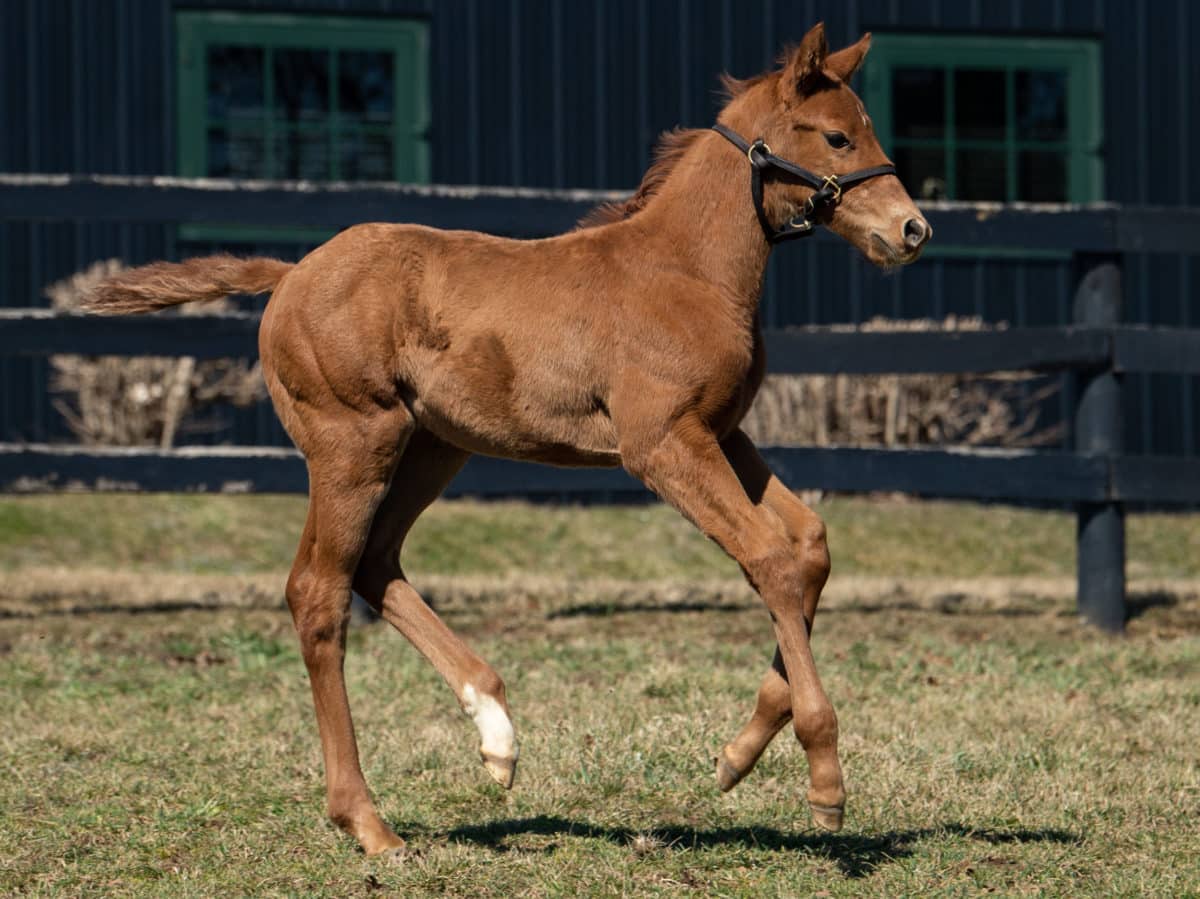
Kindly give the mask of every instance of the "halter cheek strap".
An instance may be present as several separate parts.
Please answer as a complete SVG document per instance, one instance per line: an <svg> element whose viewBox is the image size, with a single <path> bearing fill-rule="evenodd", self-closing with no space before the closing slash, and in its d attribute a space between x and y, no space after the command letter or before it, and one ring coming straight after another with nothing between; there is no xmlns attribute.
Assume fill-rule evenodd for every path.
<svg viewBox="0 0 1200 899"><path fill-rule="evenodd" d="M727 127L717 124L711 128L732 143L745 154L751 165L751 194L758 220L768 241L773 244L811 235L816 227L812 217L818 210L837 203L843 191L861 182L877 176L896 174L896 168L890 164L866 168L844 175L820 176L796 164L774 155L761 136L751 143ZM768 219L764 205L763 176L765 171L772 168L778 169L795 177L814 189L814 193L805 203L803 212L776 229Z"/></svg>

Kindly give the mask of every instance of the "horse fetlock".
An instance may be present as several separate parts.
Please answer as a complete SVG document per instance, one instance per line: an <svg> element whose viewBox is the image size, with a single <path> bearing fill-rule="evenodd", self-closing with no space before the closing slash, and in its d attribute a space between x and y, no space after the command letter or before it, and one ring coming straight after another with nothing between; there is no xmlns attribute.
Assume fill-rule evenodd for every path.
<svg viewBox="0 0 1200 899"><path fill-rule="evenodd" d="M815 823L824 829L835 832L842 828L846 798L846 794L839 764L835 754L831 759L815 760L810 757L810 767L812 782L807 797Z"/></svg>
<svg viewBox="0 0 1200 899"><path fill-rule="evenodd" d="M515 776L516 764L519 752L512 723L502 704L492 695L478 690L471 684L466 684L462 692L463 710L474 720L480 735L479 751L485 767L494 780L507 789L511 788Z"/></svg>
<svg viewBox="0 0 1200 899"><path fill-rule="evenodd" d="M329 808L328 813L333 823L358 841L367 855L377 855L385 852L404 849L406 845L405 841L394 833L391 828L380 819L374 808L369 805L365 808Z"/></svg>

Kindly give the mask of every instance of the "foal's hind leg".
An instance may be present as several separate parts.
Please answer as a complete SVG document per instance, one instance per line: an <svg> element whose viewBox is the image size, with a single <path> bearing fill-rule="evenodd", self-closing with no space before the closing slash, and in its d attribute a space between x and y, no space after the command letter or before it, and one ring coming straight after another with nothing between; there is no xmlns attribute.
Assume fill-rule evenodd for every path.
<svg viewBox="0 0 1200 899"><path fill-rule="evenodd" d="M370 415L338 410L347 417L343 423L330 414L322 430L307 433L306 447L310 484L310 506L302 540L287 586L287 595L309 674L325 763L328 813L332 820L358 840L368 855L405 845L378 816L363 778L345 686L343 666L352 577L364 547L375 510L386 491L394 463L412 428L411 415L402 408Z"/></svg>
<svg viewBox="0 0 1200 899"><path fill-rule="evenodd" d="M752 501L765 505L775 513L797 556L807 561L807 578L803 588L802 611L806 627L811 636L817 605L829 571L829 560L824 526L820 518L773 475L749 440L740 431L724 442L722 448ZM773 660L760 686L754 714L736 738L724 747L717 761L717 775L720 789L729 791L750 772L771 740L792 717L791 693L781 652L776 648ZM840 820L840 810L834 809L824 812L824 818L835 817ZM821 811L815 809L818 819L822 817ZM832 821L821 821L828 826Z"/></svg>
<svg viewBox="0 0 1200 899"><path fill-rule="evenodd" d="M448 445L426 431L419 431L410 441L393 476L391 488L379 508L354 580L354 589L425 656L448 683L464 709L478 727L481 740L479 751L490 776L507 789L511 787L515 773L517 750L503 683L497 673L454 634L408 582L399 563L399 552L407 533L422 511L436 499L465 462L469 454Z"/></svg>

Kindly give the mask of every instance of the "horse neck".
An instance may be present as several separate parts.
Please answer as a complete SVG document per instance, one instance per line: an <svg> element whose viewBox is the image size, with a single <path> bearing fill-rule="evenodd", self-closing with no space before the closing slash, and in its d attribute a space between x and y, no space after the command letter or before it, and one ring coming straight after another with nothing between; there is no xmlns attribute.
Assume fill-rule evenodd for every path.
<svg viewBox="0 0 1200 899"><path fill-rule="evenodd" d="M698 137L636 220L652 241L665 243L684 269L713 285L751 319L756 311L770 249L759 224L750 195L748 163L743 154L713 131Z"/></svg>

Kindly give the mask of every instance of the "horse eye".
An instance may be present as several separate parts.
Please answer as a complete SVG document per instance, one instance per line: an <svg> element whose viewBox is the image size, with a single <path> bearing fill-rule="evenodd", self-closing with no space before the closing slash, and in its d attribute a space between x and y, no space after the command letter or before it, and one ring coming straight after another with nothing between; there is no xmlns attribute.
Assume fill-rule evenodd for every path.
<svg viewBox="0 0 1200 899"><path fill-rule="evenodd" d="M825 132L824 136L828 144L835 149L842 149L848 147L850 142L844 133L835 131L830 132Z"/></svg>

